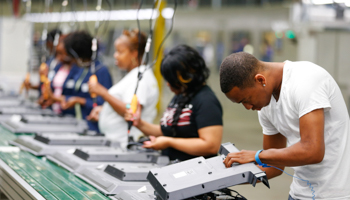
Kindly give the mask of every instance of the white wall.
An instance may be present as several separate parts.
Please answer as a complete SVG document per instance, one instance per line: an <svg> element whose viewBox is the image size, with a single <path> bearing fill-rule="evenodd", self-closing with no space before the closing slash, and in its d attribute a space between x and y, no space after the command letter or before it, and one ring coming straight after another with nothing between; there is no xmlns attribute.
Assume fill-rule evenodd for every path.
<svg viewBox="0 0 350 200"><path fill-rule="evenodd" d="M32 24L26 21L20 19L8 18L0 18L0 86L4 89L9 92L18 92L20 85L23 80L27 70L29 54L29 46L31 42L32 30Z"/></svg>

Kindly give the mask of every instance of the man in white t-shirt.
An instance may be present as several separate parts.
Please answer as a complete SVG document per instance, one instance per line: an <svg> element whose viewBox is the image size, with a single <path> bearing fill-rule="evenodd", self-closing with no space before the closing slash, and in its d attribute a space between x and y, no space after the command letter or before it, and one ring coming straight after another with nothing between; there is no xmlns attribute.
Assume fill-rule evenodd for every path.
<svg viewBox="0 0 350 200"><path fill-rule="evenodd" d="M289 199L338 199L350 199L350 185L348 181L350 177L350 134L349 117L343 97L337 84L330 74L319 66L310 62L293 62L287 61L283 63L262 62L249 54L241 52L227 56L221 65L220 74L221 89L232 102L242 103L247 110L258 110L259 120L263 130L263 145L264 151L244 151L229 154L223 162L228 168L235 162L242 163L255 162L261 165L266 164L284 169L285 165L294 169L296 178L294 178L290 188ZM281 174L282 172L272 167L261 167L266 173L269 179ZM313 187L315 197L311 188ZM312 185L308 186L307 181Z"/></svg>

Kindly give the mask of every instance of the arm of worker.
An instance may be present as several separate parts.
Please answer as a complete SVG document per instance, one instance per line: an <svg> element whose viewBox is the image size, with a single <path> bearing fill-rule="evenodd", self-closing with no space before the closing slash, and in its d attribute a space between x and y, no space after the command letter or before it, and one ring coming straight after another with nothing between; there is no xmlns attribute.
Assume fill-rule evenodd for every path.
<svg viewBox="0 0 350 200"><path fill-rule="evenodd" d="M222 138L223 131L222 120L222 110L221 106L219 102L214 95L205 95L206 99L198 98L194 101L192 109L193 113L192 115L198 129L198 138L178 138L162 136L155 138L151 139L151 141L146 143L144 147L148 148L152 148L157 150L164 149L170 147L194 156L204 156L217 154L219 150Z"/></svg>
<svg viewBox="0 0 350 200"><path fill-rule="evenodd" d="M116 98L107 92L109 91L99 83L90 83L89 81L89 91L90 93L94 93L101 97L110 104L113 109L121 116L124 116L126 112L126 103Z"/></svg>
<svg viewBox="0 0 350 200"><path fill-rule="evenodd" d="M74 107L75 104L79 104L83 106L86 104L87 100L88 99L82 98L84 97L72 96L68 95L64 97L66 99L64 100L60 100L62 109L68 109Z"/></svg>
<svg viewBox="0 0 350 200"><path fill-rule="evenodd" d="M259 155L261 162L269 165L280 166L299 166L318 163L322 161L325 153L324 134L324 109L316 109L304 115L299 119L300 129L300 141L286 148L272 148L262 151ZM228 154L228 155L224 161L226 167L230 167L234 161L242 164L255 161L255 155L256 151L247 151L241 150L243 151ZM264 149L270 147L269 143L275 141L268 136L263 138L268 140L266 143L264 140Z"/></svg>
<svg viewBox="0 0 350 200"><path fill-rule="evenodd" d="M141 119L142 106L138 103L138 106L135 114L132 113L131 109L128 109L124 116L124 119L127 121L133 121L133 125L146 135L149 136L154 136L158 137L159 136L163 136L160 125L159 124L155 124L149 123Z"/></svg>
<svg viewBox="0 0 350 200"><path fill-rule="evenodd" d="M26 90L33 89L39 89L39 85L33 85L29 82L31 81L26 81L26 79L23 83L23 84L26 89Z"/></svg>
<svg viewBox="0 0 350 200"><path fill-rule="evenodd" d="M143 144L145 148L151 148L156 150L160 150L165 149L170 147L194 156L205 156L217 154L219 150L221 142L223 129L222 125L216 125L214 126L210 126L202 128L198 130L199 138L177 138L164 136L154 137L150 137L151 141L147 141Z"/></svg>

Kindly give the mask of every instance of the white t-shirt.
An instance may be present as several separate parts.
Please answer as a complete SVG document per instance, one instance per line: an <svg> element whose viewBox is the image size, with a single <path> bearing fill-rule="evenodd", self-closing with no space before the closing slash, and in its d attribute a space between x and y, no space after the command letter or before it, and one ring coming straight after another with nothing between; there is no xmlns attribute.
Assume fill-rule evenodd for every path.
<svg viewBox="0 0 350 200"><path fill-rule="evenodd" d="M278 102L272 97L269 105L258 112L260 124L261 124L265 135L272 135L280 133L287 138L287 146L290 146L300 141L299 118L308 113L316 109L324 108L324 112L325 122L324 126L325 156L321 163L297 167L293 167L296 176L310 182L315 191L315 199L350 199L350 140L349 117L343 97L337 84L328 72L319 66L309 62L294 62L286 61L283 70L283 77L280 95ZM312 192L305 182L294 178L290 188L290 194L293 198L303 200L312 198Z"/></svg>
<svg viewBox="0 0 350 200"><path fill-rule="evenodd" d="M152 69L148 69L143 75L143 77L139 83L138 89L136 94L139 102L143 107L142 111L141 118L146 121L152 123L155 117L157 112L156 107L158 100L159 92L157 82L153 73ZM124 116L120 116L110 105L108 102L105 102L99 116L99 123L98 123L100 131L105 134L107 138L120 142L122 147L126 147L128 135L127 134L127 123L124 118ZM133 68L125 77L112 87L108 90L109 94L126 103L131 103L132 98L136 87L138 74L138 68ZM130 133L134 138L135 141L143 133L136 128L132 126ZM144 66L141 66L140 71L143 72L145 68Z"/></svg>

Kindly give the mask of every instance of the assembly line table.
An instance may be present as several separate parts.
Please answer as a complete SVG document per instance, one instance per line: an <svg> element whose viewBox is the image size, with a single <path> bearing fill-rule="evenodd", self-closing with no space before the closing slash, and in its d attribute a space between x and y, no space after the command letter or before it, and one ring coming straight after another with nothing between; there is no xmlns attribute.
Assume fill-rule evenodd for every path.
<svg viewBox="0 0 350 200"><path fill-rule="evenodd" d="M111 199L100 193L100 192L65 169L46 159L46 157L37 157L27 152L20 150L16 147L9 146L8 141L14 140L17 136L0 125L0 189L8 198L17 200L22 199L48 199L52 200L56 199L89 200L100 200Z"/></svg>

